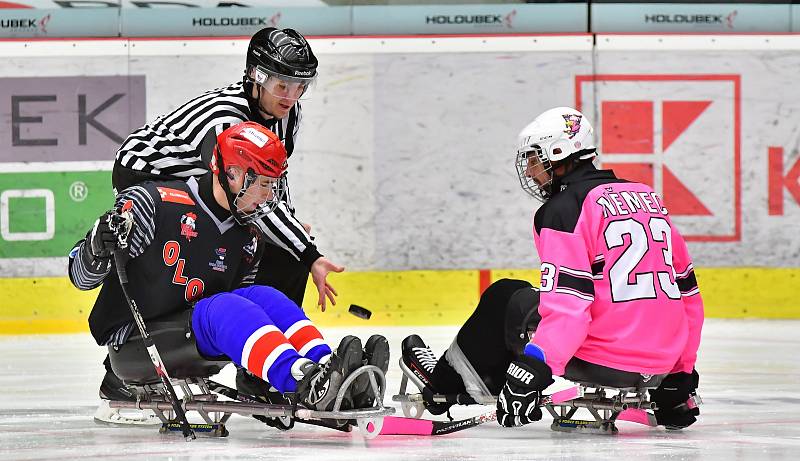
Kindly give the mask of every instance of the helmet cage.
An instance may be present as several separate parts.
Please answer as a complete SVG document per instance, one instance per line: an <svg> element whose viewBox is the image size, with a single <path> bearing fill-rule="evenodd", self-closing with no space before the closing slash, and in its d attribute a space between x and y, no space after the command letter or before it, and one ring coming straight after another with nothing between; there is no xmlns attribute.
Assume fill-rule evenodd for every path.
<svg viewBox="0 0 800 461"><path fill-rule="evenodd" d="M516 162L516 167L521 187L525 192L543 203L552 196L553 172L552 174L553 166L547 155L539 145L533 145L524 150L521 149L517 151ZM538 160L543 169L534 177L529 177L527 173L529 161L533 159Z"/></svg>
<svg viewBox="0 0 800 461"><path fill-rule="evenodd" d="M253 191L257 187L256 183L260 176L252 169L248 169L245 173L245 177L242 187L236 195L229 194L229 202L231 205L231 211L235 219L240 225L244 225L252 223L262 218L272 212L283 199L286 193L286 182L281 178L271 178L271 197L266 198L263 202L259 203L252 211L247 211L243 209L242 202L250 202Z"/></svg>

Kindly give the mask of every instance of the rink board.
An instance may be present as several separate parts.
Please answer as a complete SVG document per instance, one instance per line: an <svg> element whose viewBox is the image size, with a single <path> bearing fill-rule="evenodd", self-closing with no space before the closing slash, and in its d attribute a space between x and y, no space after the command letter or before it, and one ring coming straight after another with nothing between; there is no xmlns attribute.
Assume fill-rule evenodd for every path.
<svg viewBox="0 0 800 461"><path fill-rule="evenodd" d="M500 273L474 270L483 267L539 267L531 235L531 218L538 204L521 192L513 165L517 131L540 109L568 104L579 107L594 124L604 167L650 185L661 194L695 261L709 317L800 318L800 302L791 297L800 287L800 154L796 128L800 122L800 87L794 84L800 61L800 35L551 35L315 38L311 41L323 69L313 98L303 102L304 127L290 165L292 197L300 219L311 223L320 251L348 271L331 279L342 295L337 308L314 318L328 324L364 322L345 313L350 302L373 310L372 324L459 324L474 307L481 287ZM65 279L67 252L111 203L109 173L113 151L126 132L210 88L226 85L240 77L246 39L30 40L0 41L0 55L7 63L0 71L0 115L13 121L0 129L0 145L11 146L0 153L0 332L82 331L94 294L76 292ZM178 65L189 79L175 77ZM315 297L308 294L309 312Z"/></svg>
<svg viewBox="0 0 800 461"><path fill-rule="evenodd" d="M340 294L336 306L330 306L324 314L314 306L318 295L312 283L307 288L304 307L311 319L323 326L378 325L457 325L463 323L472 312L483 289L492 281L507 277L527 280L538 286L538 270L488 270L367 272L349 272L331 275L330 280ZM708 318L800 318L795 289L800 283L800 269L727 268L709 268L696 270ZM0 334L67 333L87 331L87 319L97 291L82 292L72 287L67 278L61 277L0 279L0 292L10 294L2 300L3 308L0 312ZM351 303L370 309L372 316L368 321L356 318L346 311Z"/></svg>

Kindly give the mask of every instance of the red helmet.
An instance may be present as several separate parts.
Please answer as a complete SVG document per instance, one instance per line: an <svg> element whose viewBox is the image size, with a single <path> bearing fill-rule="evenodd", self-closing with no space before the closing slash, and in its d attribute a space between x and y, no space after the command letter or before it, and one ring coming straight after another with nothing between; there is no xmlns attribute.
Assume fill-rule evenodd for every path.
<svg viewBox="0 0 800 461"><path fill-rule="evenodd" d="M238 166L246 171L252 169L255 174L278 178L282 176L287 167L287 154L284 146L276 134L255 122L247 121L233 126L225 130L217 136L217 144L215 148L210 167L215 174L219 173L219 164L223 165L225 169L231 166ZM221 161L216 158L221 154Z"/></svg>
<svg viewBox="0 0 800 461"><path fill-rule="evenodd" d="M283 144L277 135L257 123L248 121L233 126L225 130L217 136L217 141L210 164L211 171L218 176L220 184L225 191L231 212L238 223L242 225L248 224L272 212L285 195L286 187L283 175L287 167L287 154ZM248 196L249 192L259 189L259 176L275 179L271 183L271 196L256 204L252 203L252 196ZM233 178L228 169L235 166L242 170L245 176L240 190L234 194L230 189L229 179Z"/></svg>

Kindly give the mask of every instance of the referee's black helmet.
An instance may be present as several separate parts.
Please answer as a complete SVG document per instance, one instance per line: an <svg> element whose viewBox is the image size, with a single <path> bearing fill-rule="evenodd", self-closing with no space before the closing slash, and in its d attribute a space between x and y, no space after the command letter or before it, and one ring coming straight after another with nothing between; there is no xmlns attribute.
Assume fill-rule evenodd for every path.
<svg viewBox="0 0 800 461"><path fill-rule="evenodd" d="M281 29L270 27L259 31L252 36L249 43L246 60L246 73L254 67L259 67L266 71L279 77L291 81L313 80L317 75L318 61L306 39L297 31L289 28Z"/></svg>

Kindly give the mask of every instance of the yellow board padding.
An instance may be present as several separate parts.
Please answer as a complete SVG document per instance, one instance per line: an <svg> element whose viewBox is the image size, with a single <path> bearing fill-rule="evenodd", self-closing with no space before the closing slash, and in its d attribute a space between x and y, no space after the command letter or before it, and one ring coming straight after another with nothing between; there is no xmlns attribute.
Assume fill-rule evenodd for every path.
<svg viewBox="0 0 800 461"><path fill-rule="evenodd" d="M463 323L471 313L479 298L479 274L477 270L452 270L444 271L357 272L334 274L328 278L339 294L336 306L330 307L323 313L316 306L319 296L315 286L311 282L307 286L304 301L304 308L311 320L325 326L339 326L364 324L381 325L455 325ZM349 304L355 304L372 311L370 320L362 320L348 313Z"/></svg>
<svg viewBox="0 0 800 461"><path fill-rule="evenodd" d="M99 290L83 291L78 290L72 285L67 277L44 277L42 278L0 278L0 334L70 333L88 331L87 319Z"/></svg>
<svg viewBox="0 0 800 461"><path fill-rule="evenodd" d="M321 326L376 325L457 325L463 323L477 304L481 285L479 270L450 270L442 271L351 272L330 275L329 280L339 293L336 306L328 306L327 312L322 313L315 306L318 296L315 288L309 281L303 306L310 318ZM707 318L771 318L800 319L800 268L700 268L696 272L704 301ZM0 278L0 334L71 333L88 331L86 320L98 290L83 292L74 288L66 277L47 278ZM489 272L489 281L505 278L525 279L538 286L538 271L527 269L496 269ZM371 310L371 320L363 320L348 313L349 304L355 304Z"/></svg>
<svg viewBox="0 0 800 461"><path fill-rule="evenodd" d="M704 303L706 318L761 318L784 319L800 319L800 268L766 268L744 267L742 268L701 268L695 270Z"/></svg>

